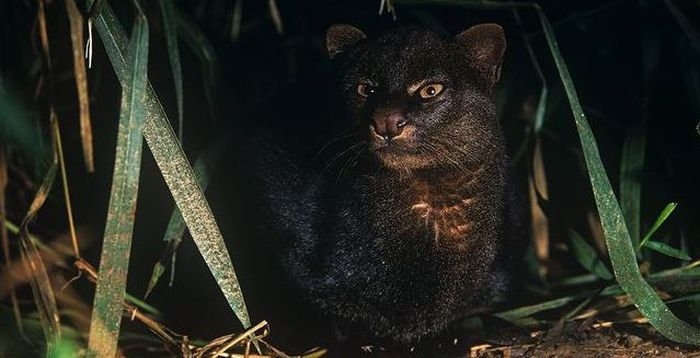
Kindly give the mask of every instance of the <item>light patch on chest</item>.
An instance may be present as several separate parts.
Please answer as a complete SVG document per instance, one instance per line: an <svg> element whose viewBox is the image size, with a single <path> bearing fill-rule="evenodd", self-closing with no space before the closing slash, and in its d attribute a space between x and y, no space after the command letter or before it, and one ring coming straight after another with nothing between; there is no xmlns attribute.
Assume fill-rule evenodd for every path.
<svg viewBox="0 0 700 358"><path fill-rule="evenodd" d="M417 215L434 234L434 238L436 242L443 238L453 240L457 240L467 236L471 227L471 224L468 217L468 208L473 202L475 198L463 198L453 201L448 204L442 203L431 203L426 200L422 200L412 206L411 211Z"/></svg>
<svg viewBox="0 0 700 358"><path fill-rule="evenodd" d="M471 208L478 199L477 191L478 179L483 171L483 167L479 166L468 175L459 174L452 176L441 177L439 180L417 181L413 183L411 192L417 201L409 209L423 225L433 232L435 241L443 240L458 241L462 240L468 236L475 223L470 219L474 217Z"/></svg>

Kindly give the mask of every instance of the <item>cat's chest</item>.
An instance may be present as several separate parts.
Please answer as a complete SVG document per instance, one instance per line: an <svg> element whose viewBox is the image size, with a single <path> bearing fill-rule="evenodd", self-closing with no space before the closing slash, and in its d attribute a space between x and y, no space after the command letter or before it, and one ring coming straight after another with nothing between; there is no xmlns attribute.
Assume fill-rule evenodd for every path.
<svg viewBox="0 0 700 358"><path fill-rule="evenodd" d="M423 235L427 232L430 238L437 243L459 243L472 234L475 226L475 206L479 200L478 185L478 174L461 174L440 178L416 179L403 183L403 189L400 193L401 199L393 202L401 214L395 217L394 225L398 226L405 235L411 235L417 232Z"/></svg>
<svg viewBox="0 0 700 358"><path fill-rule="evenodd" d="M473 227L473 222L470 218L470 213L477 196L471 187L477 179L472 175L467 176L461 176L437 182L418 182L414 185L411 195L413 202L410 207L410 219L417 221L418 226L423 226L432 233L434 241L438 242L446 240L453 242L468 237Z"/></svg>

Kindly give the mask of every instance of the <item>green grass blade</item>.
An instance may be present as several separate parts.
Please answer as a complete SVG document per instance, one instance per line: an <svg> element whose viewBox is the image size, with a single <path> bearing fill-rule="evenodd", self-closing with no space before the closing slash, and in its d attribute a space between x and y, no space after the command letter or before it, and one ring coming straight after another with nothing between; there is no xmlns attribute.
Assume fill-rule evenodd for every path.
<svg viewBox="0 0 700 358"><path fill-rule="evenodd" d="M214 49L207 38L192 20L185 14L181 12L177 12L177 16L178 34L187 46L194 52L200 63L204 74L203 79L203 85L205 97L206 98L209 112L212 121L216 121L216 114L213 95L218 84L218 80L220 71L220 66Z"/></svg>
<svg viewBox="0 0 700 358"><path fill-rule="evenodd" d="M138 191L143 138L142 131L146 114L145 108L147 77L148 47L149 43L148 22L140 10L136 17L131 38L128 47L128 65L131 70L126 73L122 95L115 161L107 220L105 230L92 314L88 346L88 356L111 357L116 356L125 292Z"/></svg>
<svg viewBox="0 0 700 358"><path fill-rule="evenodd" d="M677 203L672 202L668 204L661 212L650 229L644 237L638 247L638 250L645 246L646 243L661 226L664 223L677 207Z"/></svg>
<svg viewBox="0 0 700 358"><path fill-rule="evenodd" d="M88 80L85 65L83 48L84 44L84 20L74 0L66 0L65 4L70 26L71 40L73 53L74 75L79 101L80 117L80 128L84 161L88 172L94 172L94 156L92 126L91 123L89 105Z"/></svg>
<svg viewBox="0 0 700 358"><path fill-rule="evenodd" d="M591 183L596 204L599 212L604 233L615 276L619 284L630 296L635 305L639 310L659 332L667 338L682 343L700 345L700 330L681 320L671 312L649 284L642 278L636 259L636 251L626 227L625 221L602 162L594 136L585 116L570 74L558 46L551 23L539 5L535 3L513 2L450 0L399 0L400 3L453 5L471 8L511 10L515 9L528 8L537 12L544 35L563 84L574 117Z"/></svg>
<svg viewBox="0 0 700 358"><path fill-rule="evenodd" d="M637 308L662 335L677 342L700 345L700 330L681 320L670 311L653 289L642 277L636 261L636 251L626 227L619 204L616 199L601 159L594 136L584 113L567 67L558 47L551 24L539 6L535 6L548 44L570 103L583 151L594 195L616 279L622 288L629 294Z"/></svg>
<svg viewBox="0 0 700 358"><path fill-rule="evenodd" d="M494 314L495 316L510 322L514 322L541 312L558 308L568 304L580 298L579 296L567 296L531 305L520 307L510 310Z"/></svg>
<svg viewBox="0 0 700 358"><path fill-rule="evenodd" d="M30 278L30 284L39 315L41 325L46 341L47 352L51 352L56 345L61 339L61 329L60 318L54 295L46 269L36 245L32 240L28 227L46 200L55 180L58 169L57 141L58 131L56 114L51 110L51 126L55 151L53 160L19 227L19 235L21 259Z"/></svg>
<svg viewBox="0 0 700 358"><path fill-rule="evenodd" d="M692 294L668 300L666 303L674 303L683 302L696 301L700 301L700 293L694 293L696 294Z"/></svg>
<svg viewBox="0 0 700 358"><path fill-rule="evenodd" d="M679 259L688 261L692 259L687 253L681 250L659 241L648 240L644 242L644 247L645 247L665 255L671 257Z"/></svg>
<svg viewBox="0 0 700 358"><path fill-rule="evenodd" d="M178 40L177 25L177 16L174 7L173 0L159 0L159 4L161 11L163 23L163 27L174 84L178 111L178 138L182 143L183 133L184 116L183 107L183 85L181 64Z"/></svg>
<svg viewBox="0 0 700 358"><path fill-rule="evenodd" d="M613 276L606 265L600 258L598 254L578 233L571 229L569 231L569 247L572 253L579 263L590 272L604 280L609 280L613 279Z"/></svg>
<svg viewBox="0 0 700 358"><path fill-rule="evenodd" d="M186 223L193 239L233 311L244 326L250 328L250 320L239 283L229 254L210 208L196 180L192 169L170 125L166 114L152 87L148 84L146 106L147 116L143 131L144 137ZM103 2L101 9L95 20L95 26L104 44L106 51L121 84L125 85L126 73L130 71L126 59L126 37L121 26L109 5Z"/></svg>
<svg viewBox="0 0 700 358"><path fill-rule="evenodd" d="M181 242L186 229L186 225L179 209L176 206L171 215L163 240L167 243L160 260L155 264L144 296L147 297L156 286L165 269L167 261L170 260L171 264L171 274L169 283L171 287L174 279L174 269L176 258L177 250ZM207 188L210 176L214 170L215 165L217 164L230 137L224 136L216 140L204 149L200 156L196 160L193 168L196 179L203 191Z"/></svg>
<svg viewBox="0 0 700 358"><path fill-rule="evenodd" d="M126 300L141 310L150 314L157 317L161 316L161 312L157 308L138 298L133 296L126 292L125 296Z"/></svg>
<svg viewBox="0 0 700 358"><path fill-rule="evenodd" d="M645 159L647 131L646 126L641 126L628 131L626 135L622 151L620 175L620 205L624 215L631 240L634 247L638 247L640 242L640 225L642 174Z"/></svg>

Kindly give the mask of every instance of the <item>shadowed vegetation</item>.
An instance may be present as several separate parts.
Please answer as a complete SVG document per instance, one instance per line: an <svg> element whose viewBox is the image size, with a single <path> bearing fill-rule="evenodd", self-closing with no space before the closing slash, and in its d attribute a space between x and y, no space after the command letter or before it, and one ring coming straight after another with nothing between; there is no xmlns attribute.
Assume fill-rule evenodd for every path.
<svg viewBox="0 0 700 358"><path fill-rule="evenodd" d="M670 0L556 1L385 0L363 3L336 0L302 3L267 1L179 1L37 0L0 3L0 234L3 263L0 273L0 356L216 356L220 354L283 356L292 353L311 357L335 354L333 343L314 330L292 332L263 307L284 306L291 292L269 292L260 280L272 265L263 253L249 254L246 233L235 229L245 219L224 194L242 176L228 164L237 136L266 113L297 84L322 83L330 67L322 46L325 30L334 23L350 23L376 35L397 24L418 24L450 36L478 22L497 22L505 28L508 41L497 107L529 214L531 246L524 261L518 300L468 317L448 338L417 347L420 354L506 355L573 354L562 348L588 339L592 355L600 345L639 354L689 352L700 346L700 243L700 187L700 35L697 3ZM384 352L380 342L341 348L353 354ZM316 106L314 95L323 89L309 87L304 106ZM337 143L329 143L330 157L344 155ZM295 320L314 321L317 317L297 316Z"/></svg>

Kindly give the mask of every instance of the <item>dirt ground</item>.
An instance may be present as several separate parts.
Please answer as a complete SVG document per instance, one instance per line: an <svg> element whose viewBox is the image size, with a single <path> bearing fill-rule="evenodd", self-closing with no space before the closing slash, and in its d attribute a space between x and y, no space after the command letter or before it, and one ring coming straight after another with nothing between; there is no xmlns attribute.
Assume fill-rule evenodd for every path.
<svg viewBox="0 0 700 358"><path fill-rule="evenodd" d="M329 351L324 357L346 356L389 357L468 357L472 358L551 357L589 357L593 358L652 357L670 358L685 357L700 357L700 350L696 347L683 346L663 338L648 325L635 324L610 326L597 323L591 320L556 326L546 331L535 332L534 334L515 334L509 332L491 340L481 340L477 342L461 342L454 338L452 342L404 351L397 351L375 346L367 346L340 352Z"/></svg>
<svg viewBox="0 0 700 358"><path fill-rule="evenodd" d="M518 342L511 345L504 345L488 344L471 346L467 356L472 357L587 357L593 358L614 357L662 357L666 358L687 357L700 357L700 348L683 346L663 338L647 325L617 325L613 327L601 326L591 321L585 321L556 327L538 335L528 342Z"/></svg>

